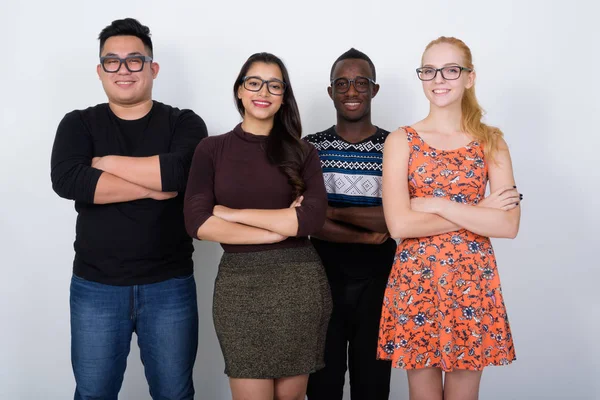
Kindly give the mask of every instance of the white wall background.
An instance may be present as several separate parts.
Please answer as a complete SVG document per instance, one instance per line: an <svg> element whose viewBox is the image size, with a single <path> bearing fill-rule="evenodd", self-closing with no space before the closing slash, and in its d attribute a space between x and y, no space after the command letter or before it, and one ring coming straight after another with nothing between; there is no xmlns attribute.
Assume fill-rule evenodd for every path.
<svg viewBox="0 0 600 400"><path fill-rule="evenodd" d="M600 110L597 2L590 0L559 2L529 0L479 1L300 1L220 2L145 0L83 2L70 0L20 2L3 0L0 5L0 130L2 149L0 160L0 186L4 192L0 205L0 400L71 399L74 385L71 369L68 297L73 253L75 214L72 203L52 193L49 175L50 152L57 124L68 111L106 101L96 71L99 31L115 19L132 16L151 28L160 74L155 83L154 98L170 104L195 110L207 123L210 134L226 133L238 120L231 93L234 78L245 59L256 51L271 51L284 59L289 69L307 134L334 124L335 112L326 92L330 66L337 56L352 46L366 52L376 64L381 91L373 104L373 122L389 129L424 118L428 107L415 73L424 45L441 34L461 37L472 49L478 76L478 96L490 115L488 121L502 128L511 147L518 186L525 197L520 235L513 241L495 240L504 291L519 360L509 367L485 369L481 399L600 399L600 321L598 239L600 182L598 168ZM221 250L215 243L197 243L195 256L200 312L200 343L195 372L197 399L229 399L229 389L211 317L213 283ZM122 393L124 399L149 399L137 348L133 345ZM391 399L408 399L405 372L394 370Z"/></svg>

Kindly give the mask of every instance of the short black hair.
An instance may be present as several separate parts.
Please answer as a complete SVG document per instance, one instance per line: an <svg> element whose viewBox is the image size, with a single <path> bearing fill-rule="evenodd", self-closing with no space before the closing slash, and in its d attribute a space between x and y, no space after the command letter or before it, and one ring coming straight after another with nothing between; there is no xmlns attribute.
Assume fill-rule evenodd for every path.
<svg viewBox="0 0 600 400"><path fill-rule="evenodd" d="M150 29L146 26L143 25L135 19L131 18L124 18L126 19L115 20L101 31L98 38L100 41L100 54L101 56L103 47L107 39L114 36L134 36L139 38L143 43L152 58L153 56L153 47L151 39Z"/></svg>
<svg viewBox="0 0 600 400"><path fill-rule="evenodd" d="M337 58L335 62L333 63L330 74L330 79L333 79L333 73L336 66L338 62L348 59L359 59L367 61L371 70L373 77L372 75L373 80L376 80L376 70L374 65L371 59L364 53L354 48L350 48L350 49Z"/></svg>

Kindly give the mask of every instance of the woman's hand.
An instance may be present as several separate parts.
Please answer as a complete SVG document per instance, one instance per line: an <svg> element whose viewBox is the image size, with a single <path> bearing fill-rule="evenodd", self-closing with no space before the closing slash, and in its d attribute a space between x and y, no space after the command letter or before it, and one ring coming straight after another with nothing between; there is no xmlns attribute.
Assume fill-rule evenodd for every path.
<svg viewBox="0 0 600 400"><path fill-rule="evenodd" d="M231 222L237 222L235 219L235 214L237 210L233 209L220 205L216 205L213 209L213 215L226 221Z"/></svg>
<svg viewBox="0 0 600 400"><path fill-rule="evenodd" d="M489 195L479 202L478 206L502 210L507 211L511 210L517 207L522 199L522 195L518 192L515 186L506 186L497 190Z"/></svg>
<svg viewBox="0 0 600 400"><path fill-rule="evenodd" d="M289 208L293 208L301 206L301 204L304 198L302 197L304 196L299 196L293 201L289 207Z"/></svg>
<svg viewBox="0 0 600 400"><path fill-rule="evenodd" d="M508 187L503 187L492 193L479 202L477 206L507 211L511 210L518 206L523 197L514 186L506 186ZM413 211L438 214L445 203L450 200L439 198L430 198L416 197L411 199L411 208Z"/></svg>

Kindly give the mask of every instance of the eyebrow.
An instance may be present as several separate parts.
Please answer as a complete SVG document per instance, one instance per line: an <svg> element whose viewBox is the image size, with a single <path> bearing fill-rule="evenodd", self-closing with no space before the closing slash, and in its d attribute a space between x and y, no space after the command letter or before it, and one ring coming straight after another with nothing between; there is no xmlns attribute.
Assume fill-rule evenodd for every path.
<svg viewBox="0 0 600 400"><path fill-rule="evenodd" d="M141 53L136 51L137 52L132 52L127 54L127 56L143 56L145 55ZM109 52L103 57L109 57L107 56L114 57L119 57L119 55L115 53Z"/></svg>
<svg viewBox="0 0 600 400"><path fill-rule="evenodd" d="M272 77L268 79L264 79L265 80L269 81L274 80L281 82L283 82L283 80L282 78ZM256 78L263 79L261 76L257 75L249 75L246 77L251 78Z"/></svg>
<svg viewBox="0 0 600 400"><path fill-rule="evenodd" d="M374 80L374 78L368 76L362 75L356 75L355 74L354 79L359 78L363 78L370 79ZM341 75L343 76L340 76L332 78L334 81L341 78L348 79L348 80L352 79L345 75Z"/></svg>
<svg viewBox="0 0 600 400"><path fill-rule="evenodd" d="M452 63L447 63L443 65L443 67L452 66L460 66L460 64L458 63L454 63L454 62ZM436 67L430 64L426 64L422 66L425 67L429 67L434 68Z"/></svg>

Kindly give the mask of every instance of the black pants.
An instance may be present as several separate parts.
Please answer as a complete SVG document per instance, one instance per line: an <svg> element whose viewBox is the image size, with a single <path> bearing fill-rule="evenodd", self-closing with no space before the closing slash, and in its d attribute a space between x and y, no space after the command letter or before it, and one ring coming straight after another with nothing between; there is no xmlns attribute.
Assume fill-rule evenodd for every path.
<svg viewBox="0 0 600 400"><path fill-rule="evenodd" d="M391 362L376 360L376 353L380 318L384 293L388 277L384 275L365 279L353 279L348 277L341 279L330 280L333 303L333 310L328 329L325 348L325 368L311 375L309 379L307 394L309 400L342 400L347 365L349 369L351 400L385 400L389 399Z"/></svg>

